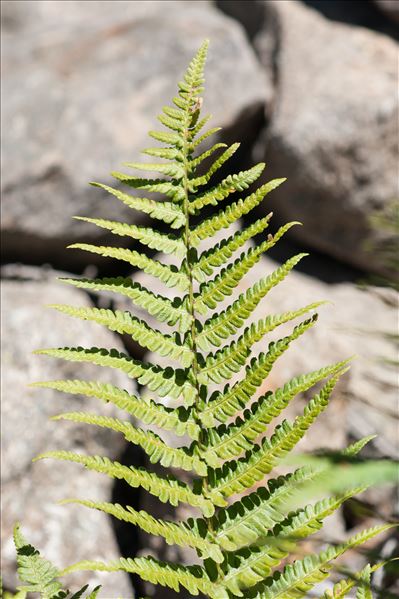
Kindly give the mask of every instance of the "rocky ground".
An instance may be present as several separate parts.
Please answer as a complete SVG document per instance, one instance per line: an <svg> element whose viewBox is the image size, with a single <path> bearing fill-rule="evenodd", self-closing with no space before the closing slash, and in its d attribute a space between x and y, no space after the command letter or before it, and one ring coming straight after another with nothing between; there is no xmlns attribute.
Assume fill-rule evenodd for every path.
<svg viewBox="0 0 399 599"><path fill-rule="evenodd" d="M49 422L49 417L65 410L82 410L89 400L26 387L30 381L60 378L99 378L101 371L31 354L35 348L72 345L114 347L139 358L152 359L136 345L96 326L76 321L47 308L44 304L61 303L130 309L126 303L115 304L108 296L96 297L57 282L56 276L122 274L143 282L144 275L80 252L64 249L75 241L106 243L112 238L94 226L71 219L76 214L145 224L143 217L86 184L92 180L111 184L109 172L128 160L139 160L139 151L152 144L145 133L155 127L155 116L174 93L176 81L205 36L211 39L204 109L214 115L213 123L225 127L219 135L223 141L243 140L242 146L228 167L237 171L260 159L266 162L265 178L287 176L287 182L264 201L256 216L275 211L271 231L289 218L304 222L281 245L262 259L241 284L239 292L296 252L311 251L286 281L269 293L252 318L292 309L323 298L332 302L320 308L320 322L279 361L267 381L268 388L276 388L293 376L354 354L358 355L330 407L301 446L304 451L320 447L338 448L362 436L377 433L369 455L399 457L397 371L398 295L392 288L369 285L374 275L393 278L398 275L386 264L382 250L393 242L392 231L377 230L369 222L376 210L386 209L397 196L397 59L398 15L395 4L385 0L364 3L342 2L243 1L83 2L76 1L20 2L3 1L3 111L2 244L3 488L2 559L5 588L16 588L15 560L11 534L13 523L20 519L27 538L60 566L85 557L110 561L120 555L154 554L167 559L191 560L193 555L158 543L129 527L119 526L100 513L77 506L59 506L56 502L65 496L117 501L165 515L165 505L73 465L48 461L31 464L32 457L43 451L59 448L107 455L124 463L146 464L142 454L127 447L120 437L90 426ZM386 488L371 491L364 497L370 512L364 517L349 508L335 516L324 533L333 540L380 516L391 518L395 511L393 490ZM136 597L131 580L123 574L83 576L71 578L72 586L88 581L103 584L103 598ZM387 557L395 548L394 534L383 539L377 548ZM126 388L129 383L114 370L106 380ZM292 417L304 405L305 397L290 408ZM110 406L101 406L103 415L117 415ZM390 581L380 577L376 583L387 589ZM356 553L351 557L354 568L362 561ZM99 409L98 400L90 400L90 408ZM177 596L162 590L162 598ZM179 518L189 517L186 511L177 512Z"/></svg>

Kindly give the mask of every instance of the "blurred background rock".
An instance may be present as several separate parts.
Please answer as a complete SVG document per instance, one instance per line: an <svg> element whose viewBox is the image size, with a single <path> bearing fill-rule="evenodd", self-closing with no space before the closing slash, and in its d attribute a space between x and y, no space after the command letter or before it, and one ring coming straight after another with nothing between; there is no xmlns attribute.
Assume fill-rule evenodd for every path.
<svg viewBox="0 0 399 599"><path fill-rule="evenodd" d="M332 406L303 449L325 444L337 448L356 438L375 432L379 435L371 447L371 456L398 456L397 356L398 348L398 211L398 67L399 3L390 0L358 1L321 0L117 1L10 1L2 2L3 70L2 103L2 191L3 429L3 574L7 589L15 587L15 564L9 534L14 519L22 519L27 537L40 545L47 557L62 565L81 557L75 547L94 559L153 552L170 560L176 557L171 551L104 519L93 524L70 507L54 508L53 501L91 484L98 496L145 507L149 496L100 481L77 468L52 464L29 466L34 453L64 442L142 465L144 458L116 438L62 424L48 426L47 417L60 411L60 397L24 389L24 382L47 378L55 363L28 353L36 347L79 343L123 347L141 359L145 354L126 340L86 324L72 328L65 317L49 315L41 304L76 299L75 303L111 306L112 299L68 290L53 282L59 273L142 276L86 253L65 250L65 246L76 241L109 243L109 234L71 217L79 214L145 224L144 217L87 184L94 179L112 185L109 172L128 160L139 160L139 151L152 144L147 135L162 107L174 93L177 80L205 36L210 39L204 110L213 114L213 125L223 125L222 141L243 141L228 170L239 170L256 161L266 161L265 178L287 177L287 182L265 200L258 212L274 210L272 229L288 219L304 222L251 272L252 281L297 251L313 252L282 287L271 292L258 315L296 307L314 299L332 299L334 305L322 307L319 326L283 358L266 384L276 388L289 377L357 352L358 358ZM376 490L367 496L368 513L360 520L394 514L394 492ZM103 597L135 596L128 579L121 576L105 583ZM327 532L351 530L360 523L356 511L346 508ZM68 364L68 377L79 376L79 369ZM387 539L388 552L394 551L395 540Z"/></svg>

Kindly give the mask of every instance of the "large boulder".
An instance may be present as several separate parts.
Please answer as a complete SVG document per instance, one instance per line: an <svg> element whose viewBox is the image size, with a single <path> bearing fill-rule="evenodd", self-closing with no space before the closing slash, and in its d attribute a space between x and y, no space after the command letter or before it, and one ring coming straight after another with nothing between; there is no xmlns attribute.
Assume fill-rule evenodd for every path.
<svg viewBox="0 0 399 599"><path fill-rule="evenodd" d="M205 38L211 41L206 77L207 81L204 109L214 115L213 125L222 125L228 129L227 136L242 138L247 142L256 135L258 123L263 117L263 106L271 101L271 88L240 25L219 12L208 2L88 2L54 0L47 2L3 2L3 95L4 151L2 220L3 258L35 263L43 261L76 269L87 259L81 252L65 252L65 245L75 240L102 241L108 238L95 226L72 220L74 214L139 222L140 216L115 199L88 185L93 180L114 184L110 171L120 169L123 161L138 160L141 149L158 144L146 136L149 129L157 129L156 116L176 93L177 84L189 61Z"/></svg>
<svg viewBox="0 0 399 599"><path fill-rule="evenodd" d="M270 198L267 209L274 208L279 220L295 219L303 222L304 227L293 229L292 234L304 244L317 249L354 266L388 275L384 259L379 251L392 236L391 232L376 230L370 223L370 217L378 210L386 210L397 195L397 45L392 39L365 29L332 22L301 3L288 0L284 2L264 2L264 26L255 38L255 46L267 72L274 67L276 74L276 93L272 118L257 145L254 158L265 160L268 165L267 177L288 177L287 182Z"/></svg>
<svg viewBox="0 0 399 599"><path fill-rule="evenodd" d="M90 301L83 292L44 280L39 275L36 280L6 280L2 281L3 317L2 344L2 478L2 571L5 588L15 588L17 583L15 567L16 556L12 538L12 529L15 522L20 521L26 538L57 566L64 567L82 559L112 561L121 555L110 520L105 514L76 505L57 506L58 501L67 497L84 498L101 501L111 501L113 481L106 476L87 471L78 465L47 460L32 464L32 459L40 453L49 450L62 449L119 459L124 449L124 441L121 435L94 426L64 422L51 422L48 418L61 412L87 411L113 417L123 417L122 413L110 405L103 405L98 399L67 395L50 390L29 388L27 384L37 381L71 378L101 380L129 389L132 384L120 373L86 364L81 365L32 354L37 348L80 345L123 349L118 339L100 327L69 318L43 305L50 303L69 303L73 305L90 306ZM67 579L72 590L87 582L103 584L102 597L133 597L127 574L121 573L103 574L82 572Z"/></svg>

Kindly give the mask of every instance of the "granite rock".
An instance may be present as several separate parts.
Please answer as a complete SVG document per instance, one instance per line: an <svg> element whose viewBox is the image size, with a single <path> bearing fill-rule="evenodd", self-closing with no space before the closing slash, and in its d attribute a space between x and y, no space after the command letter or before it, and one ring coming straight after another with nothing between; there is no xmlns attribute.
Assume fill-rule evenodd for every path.
<svg viewBox="0 0 399 599"><path fill-rule="evenodd" d="M292 233L304 246L315 248L344 262L368 271L389 274L380 251L393 233L376 230L370 223L370 217L378 210L386 209L397 196L397 155L398 147L397 124L397 44L388 37L366 29L331 21L301 3L288 0L284 2L264 2L264 25L253 41L267 73L274 67L276 74L276 90L272 117L255 147L254 158L267 161L268 167L265 173L269 178L286 176L287 180L271 198L268 207L272 206L279 221L301 220L305 227L293 229Z"/></svg>
<svg viewBox="0 0 399 599"><path fill-rule="evenodd" d="M204 110L214 113L213 124L226 127L226 137L248 140L256 134L257 121L262 120L263 106L270 101L272 86L263 73L241 26L218 11L208 2L171 1L161 2L83 2L58 0L45 2L3 2L3 123L7 123L3 138L4 162L2 185L2 238L4 259L36 263L44 261L65 269L79 268L88 258L81 252L65 252L65 245L76 240L104 242L108 238L100 228L70 218L76 215L140 222L142 216L99 190L88 185L89 180L115 184L108 172L120 169L122 161L139 160L140 150L158 144L146 136L149 129L157 128L156 116L176 93L176 85L191 58L205 38L210 38L211 44L206 74L207 80Z"/></svg>

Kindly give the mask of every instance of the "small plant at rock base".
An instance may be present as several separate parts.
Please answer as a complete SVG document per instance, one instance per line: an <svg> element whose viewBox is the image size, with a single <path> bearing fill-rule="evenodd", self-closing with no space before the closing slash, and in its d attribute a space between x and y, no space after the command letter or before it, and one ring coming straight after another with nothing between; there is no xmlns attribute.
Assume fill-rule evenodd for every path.
<svg viewBox="0 0 399 599"><path fill-rule="evenodd" d="M272 478L272 471L291 451L326 407L335 385L348 368L348 359L293 378L281 387L255 398L257 391L282 353L316 323L319 301L286 313L274 314L243 327L263 297L286 277L305 254L297 255L254 284L223 309L218 305L230 297L245 274L295 223L289 223L230 261L236 251L267 229L271 214L200 252L200 244L257 207L265 196L285 180L276 178L203 220L198 219L204 207L217 205L232 194L244 192L261 176L266 165L262 163L212 184L216 173L236 151L239 146L218 143L198 154L197 147L219 129L203 130L210 117L201 117L204 66L208 42L203 44L189 66L171 106L165 106L159 120L166 129L148 133L161 145L144 150L155 162L125 164L129 168L159 173L161 178L145 178L114 171L115 180L127 187L161 195L154 199L130 195L125 191L94 182L124 204L170 226L169 235L152 228L93 218L82 219L122 236L133 238L150 248L179 258L180 266L170 266L135 250L78 243L72 247L125 262L158 279L177 294L173 301L128 278L65 279L66 283L91 292L118 292L174 331L166 335L126 311L56 305L52 307L70 316L98 323L116 332L130 335L144 348L179 363L179 367L163 367L132 358L115 350L77 347L41 350L37 353L74 362L86 362L120 370L162 399L137 396L111 385L87 380L58 380L35 383L39 386L110 402L146 425L139 429L128 419L118 419L85 412L62 413L54 418L100 426L122 433L128 442L141 447L153 463L194 473L193 484L184 483L175 475L161 475L144 468L122 465L105 457L62 451L49 451L37 457L70 461L142 489L174 507L183 502L198 510L198 517L182 522L162 520L128 506L87 499L65 499L98 510L164 538L167 543L196 549L201 563L193 565L170 564L151 557L121 558L110 563L83 561L53 573L54 577L77 570L124 571L135 574L145 580L177 590L184 586L193 596L201 593L213 599L266 599L307 597L311 588L327 577L335 559L386 529L388 525L372 527L338 545L325 546L323 551L298 558L300 542L322 528L323 520L363 488L358 485L293 510L288 507L293 495L321 472L316 466L303 466L286 475ZM285 420L266 436L272 420L281 415L295 397L319 384L318 390L295 421ZM327 592L324 597L344 597L349 590L359 584L358 597L369 597L370 575L378 564L340 582L332 595ZM264 352L251 356L253 346L280 325L304 317L289 334L268 345ZM152 425L191 439L189 443L175 449L147 427ZM342 455L355 456L367 442L367 438L347 448ZM203 162L216 152L218 156L204 173ZM177 400L177 408L165 407L162 398ZM230 380L242 371L236 383ZM248 496L241 496L256 486Z"/></svg>

